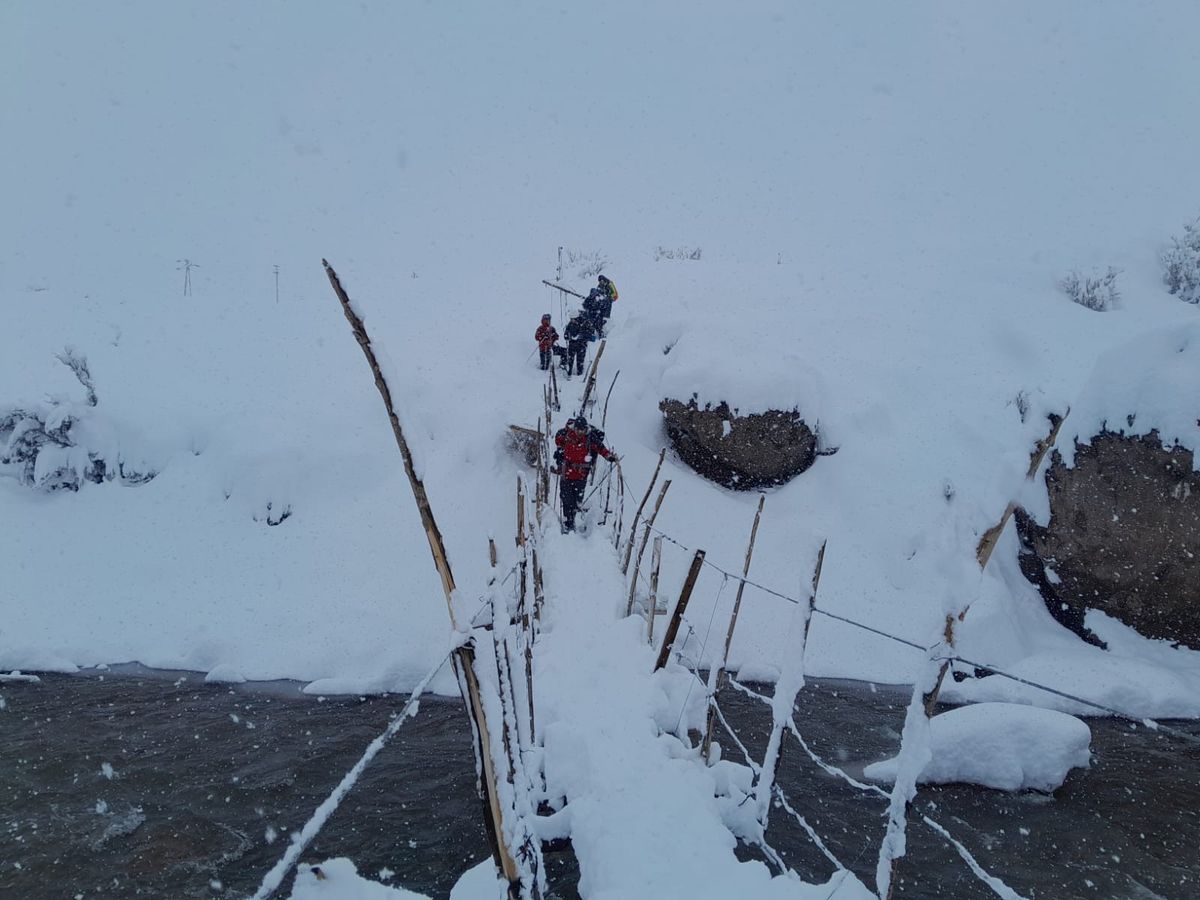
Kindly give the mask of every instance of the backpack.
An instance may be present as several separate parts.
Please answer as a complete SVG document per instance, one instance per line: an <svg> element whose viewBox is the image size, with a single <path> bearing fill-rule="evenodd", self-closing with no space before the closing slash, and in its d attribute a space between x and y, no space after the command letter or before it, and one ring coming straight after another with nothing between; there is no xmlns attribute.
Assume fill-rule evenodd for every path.
<svg viewBox="0 0 1200 900"><path fill-rule="evenodd" d="M605 276L599 276L600 282L611 301L616 301L619 297L615 284Z"/></svg>

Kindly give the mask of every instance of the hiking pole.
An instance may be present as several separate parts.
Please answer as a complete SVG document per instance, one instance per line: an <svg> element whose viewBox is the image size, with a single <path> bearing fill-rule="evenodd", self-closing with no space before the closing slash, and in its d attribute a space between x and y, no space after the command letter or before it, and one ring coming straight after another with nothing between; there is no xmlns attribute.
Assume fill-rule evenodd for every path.
<svg viewBox="0 0 1200 900"><path fill-rule="evenodd" d="M561 285L543 279L542 283L565 293L581 299L587 299L585 296Z"/></svg>

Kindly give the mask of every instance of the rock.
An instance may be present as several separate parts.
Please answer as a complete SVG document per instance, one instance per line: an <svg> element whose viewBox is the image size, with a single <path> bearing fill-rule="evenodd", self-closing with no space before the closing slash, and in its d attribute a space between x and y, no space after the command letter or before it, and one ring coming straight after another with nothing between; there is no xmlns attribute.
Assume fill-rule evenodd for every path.
<svg viewBox="0 0 1200 900"><path fill-rule="evenodd" d="M742 491L783 484L811 466L817 454L817 438L795 409L788 411L773 410L741 416L725 402L700 408L694 396L687 404L668 398L660 403L669 437L680 458L701 475L726 487Z"/></svg>
<svg viewBox="0 0 1200 900"><path fill-rule="evenodd" d="M1148 637L1165 639L1200 649L1200 474L1193 470L1193 451L1181 446L1164 447L1156 432L1138 437L1103 431L1089 442L1076 445L1074 467L1068 468L1056 450L1046 477L1050 506L1050 523L1043 528L1022 510L1017 510L1017 526L1022 546L1020 560L1023 573L1037 585L1054 618L1094 643L1100 643L1082 624L1087 608L1100 609Z"/></svg>

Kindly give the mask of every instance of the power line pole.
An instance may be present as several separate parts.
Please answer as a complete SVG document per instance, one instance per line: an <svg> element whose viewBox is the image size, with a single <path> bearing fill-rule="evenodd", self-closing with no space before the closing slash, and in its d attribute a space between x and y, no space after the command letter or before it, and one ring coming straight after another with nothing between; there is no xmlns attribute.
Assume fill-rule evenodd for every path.
<svg viewBox="0 0 1200 900"><path fill-rule="evenodd" d="M178 261L177 271L181 270L185 273L183 292L184 297L192 295L191 275L191 269L200 267L186 258Z"/></svg>
<svg viewBox="0 0 1200 900"><path fill-rule="evenodd" d="M279 276L280 268L278 264L273 265L274 272L275 284L275 295L276 303L279 304Z"/></svg>

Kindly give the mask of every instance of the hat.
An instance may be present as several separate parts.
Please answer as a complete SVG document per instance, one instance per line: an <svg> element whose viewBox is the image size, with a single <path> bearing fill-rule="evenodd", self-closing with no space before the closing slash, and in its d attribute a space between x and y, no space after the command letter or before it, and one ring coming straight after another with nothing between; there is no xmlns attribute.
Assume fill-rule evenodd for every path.
<svg viewBox="0 0 1200 900"><path fill-rule="evenodd" d="M580 414L573 419L571 421L572 426L579 430L586 429L588 425L586 418Z"/></svg>
<svg viewBox="0 0 1200 900"><path fill-rule="evenodd" d="M547 321L551 319L551 314L547 313L542 315L541 320L543 321Z"/></svg>

